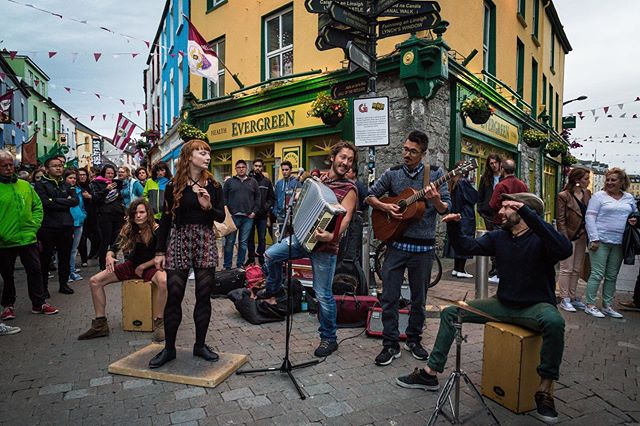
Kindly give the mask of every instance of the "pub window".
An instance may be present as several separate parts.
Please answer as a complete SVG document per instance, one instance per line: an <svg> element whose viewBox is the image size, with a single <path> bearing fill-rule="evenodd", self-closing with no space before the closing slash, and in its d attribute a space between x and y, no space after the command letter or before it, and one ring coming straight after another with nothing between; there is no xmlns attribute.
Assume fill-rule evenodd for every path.
<svg viewBox="0 0 640 426"><path fill-rule="evenodd" d="M206 89L205 98L214 98L224 96L225 92L225 70L221 63L225 63L226 59L225 54L225 37L220 38L209 43L209 44L216 54L220 61L218 68L218 84L214 83L203 77L203 84Z"/></svg>
<svg viewBox="0 0 640 426"><path fill-rule="evenodd" d="M265 76L267 80L270 79L293 74L293 12L292 8L288 8L269 17L265 18L265 32L264 36L265 44Z"/></svg>

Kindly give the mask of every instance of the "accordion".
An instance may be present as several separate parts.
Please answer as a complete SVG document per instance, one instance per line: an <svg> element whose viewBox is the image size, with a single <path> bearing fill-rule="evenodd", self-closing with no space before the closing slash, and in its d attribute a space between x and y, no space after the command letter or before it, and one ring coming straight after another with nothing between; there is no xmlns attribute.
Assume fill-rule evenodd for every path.
<svg viewBox="0 0 640 426"><path fill-rule="evenodd" d="M296 204L293 210L293 233L301 244L307 251L311 252L315 247L318 242L316 239L316 230L333 231L335 240L338 236L338 233L342 219L347 212L338 201L333 191L315 178L307 178L304 183Z"/></svg>

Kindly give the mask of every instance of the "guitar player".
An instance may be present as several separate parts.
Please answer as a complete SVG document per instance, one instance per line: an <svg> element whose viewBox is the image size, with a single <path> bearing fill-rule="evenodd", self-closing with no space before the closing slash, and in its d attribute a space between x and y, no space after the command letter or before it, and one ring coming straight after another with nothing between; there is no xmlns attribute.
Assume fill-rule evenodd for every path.
<svg viewBox="0 0 640 426"><path fill-rule="evenodd" d="M401 355L399 340L400 335L398 327L399 315L399 302L405 269L407 269L411 296L411 306L407 330L407 340L404 347L418 360L426 360L429 355L421 344L422 332L425 320L426 280L430 278L435 244L436 213L445 214L449 211L450 199L447 185L442 185L437 190L432 183L445 174L443 168L436 166L429 166L429 180L425 179L425 167L428 144L428 136L420 131L411 131L402 146L403 163L386 170L369 190L367 201L370 206L387 213L393 219L410 221L399 238L389 242L382 270L383 280L382 308L383 336L383 349L375 360L376 365L383 366L388 365ZM404 217L400 207L394 203L384 203L379 199L386 194L392 197L398 195L408 187L418 190L427 188L424 199L418 203L427 203L422 217L412 219Z"/></svg>

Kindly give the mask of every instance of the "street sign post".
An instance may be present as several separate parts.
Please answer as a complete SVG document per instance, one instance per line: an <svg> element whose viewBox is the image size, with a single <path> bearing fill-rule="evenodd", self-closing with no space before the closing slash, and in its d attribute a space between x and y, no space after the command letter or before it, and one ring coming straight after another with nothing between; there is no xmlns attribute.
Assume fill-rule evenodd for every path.
<svg viewBox="0 0 640 426"><path fill-rule="evenodd" d="M429 12L422 15L412 16L385 21L380 22L378 26L378 38L384 38L407 33L414 33L420 31L433 29L440 21L440 15L436 12Z"/></svg>
<svg viewBox="0 0 640 426"><path fill-rule="evenodd" d="M371 75L376 75L376 65L375 61L372 57L367 54L367 52L351 41L348 41L346 47L348 58L349 60L357 65Z"/></svg>
<svg viewBox="0 0 640 426"><path fill-rule="evenodd" d="M352 97L357 97L363 95L367 93L368 85L368 78L365 77L354 80L343 82L337 83L331 86L331 95L333 99L340 99Z"/></svg>
<svg viewBox="0 0 640 426"><path fill-rule="evenodd" d="M359 31L367 35L371 35L370 26L368 17L338 4L334 2L331 2L329 8L329 13L332 19L349 27Z"/></svg>
<svg viewBox="0 0 640 426"><path fill-rule="evenodd" d="M434 1L400 1L388 8L381 14L378 16L399 17L413 16L431 12L440 12L440 5Z"/></svg>
<svg viewBox="0 0 640 426"><path fill-rule="evenodd" d="M346 49L349 41L353 42L361 47L366 49L367 43L367 39L361 36L352 33L348 31L338 29L328 26L321 29L319 36L323 39L323 41L332 46L341 48Z"/></svg>

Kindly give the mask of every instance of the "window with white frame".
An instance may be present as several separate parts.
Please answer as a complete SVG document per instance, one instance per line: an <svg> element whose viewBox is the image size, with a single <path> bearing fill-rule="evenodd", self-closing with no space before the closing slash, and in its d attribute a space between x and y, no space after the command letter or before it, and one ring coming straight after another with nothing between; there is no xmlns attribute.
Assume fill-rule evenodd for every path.
<svg viewBox="0 0 640 426"><path fill-rule="evenodd" d="M483 62L484 70L488 71L489 69L490 48L491 20L491 8L486 2L484 5L483 30Z"/></svg>
<svg viewBox="0 0 640 426"><path fill-rule="evenodd" d="M288 8L280 12L265 19L265 32L264 37L266 50L265 63L265 75L266 79L270 79L293 74L293 12L292 8Z"/></svg>
<svg viewBox="0 0 640 426"><path fill-rule="evenodd" d="M207 98L212 98L224 96L225 92L225 70L221 63L225 63L226 59L225 54L225 37L223 37L209 43L209 44L216 54L219 59L218 72L218 84L214 83L207 79L204 79L207 88L207 92L206 94Z"/></svg>

